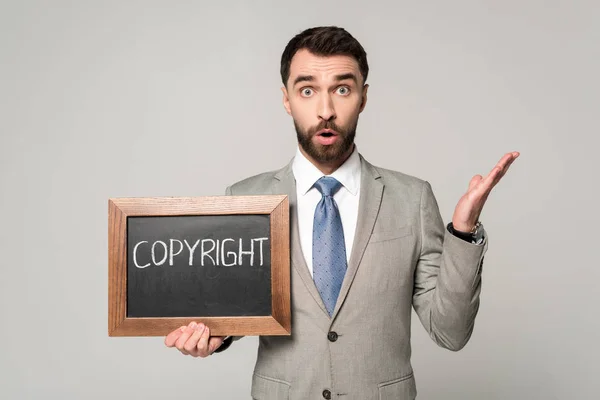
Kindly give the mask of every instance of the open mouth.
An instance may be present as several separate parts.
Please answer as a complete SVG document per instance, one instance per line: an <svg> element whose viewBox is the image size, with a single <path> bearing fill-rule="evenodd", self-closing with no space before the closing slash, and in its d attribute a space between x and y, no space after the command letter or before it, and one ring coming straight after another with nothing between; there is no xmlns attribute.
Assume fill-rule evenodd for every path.
<svg viewBox="0 0 600 400"><path fill-rule="evenodd" d="M337 132L330 130L322 130L317 133L318 136L320 136L328 138L333 136L337 136L338 135Z"/></svg>
<svg viewBox="0 0 600 400"><path fill-rule="evenodd" d="M327 146L335 144L340 138L339 134L332 130L326 129L318 132L317 131L316 138L316 142L320 144L320 145Z"/></svg>

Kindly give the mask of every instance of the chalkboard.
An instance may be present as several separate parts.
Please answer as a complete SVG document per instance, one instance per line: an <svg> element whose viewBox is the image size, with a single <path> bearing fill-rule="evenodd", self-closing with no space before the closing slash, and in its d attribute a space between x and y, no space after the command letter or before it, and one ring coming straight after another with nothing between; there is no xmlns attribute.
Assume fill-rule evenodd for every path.
<svg viewBox="0 0 600 400"><path fill-rule="evenodd" d="M271 316L270 232L269 215L231 215L221 216L196 216L128 217L128 234L127 317L238 316Z"/></svg>
<svg viewBox="0 0 600 400"><path fill-rule="evenodd" d="M201 322L210 327L212 335L291 335L290 292L289 204L286 195L251 196L159 197L111 198L108 203L108 259L109 263L108 312L108 336L162 336L192 321Z"/></svg>

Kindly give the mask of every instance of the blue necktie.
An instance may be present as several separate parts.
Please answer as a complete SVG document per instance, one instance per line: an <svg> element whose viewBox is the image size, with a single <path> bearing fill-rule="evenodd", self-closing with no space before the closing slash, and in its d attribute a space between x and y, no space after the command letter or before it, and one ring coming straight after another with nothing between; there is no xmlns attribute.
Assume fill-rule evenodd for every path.
<svg viewBox="0 0 600 400"><path fill-rule="evenodd" d="M313 250L312 254L313 264L313 279L330 316L332 315L342 284L347 267L346 253L343 229L339 211L333 196L341 187L341 183L332 177L324 176L317 181L314 186L321 192L322 198L316 206L313 227Z"/></svg>

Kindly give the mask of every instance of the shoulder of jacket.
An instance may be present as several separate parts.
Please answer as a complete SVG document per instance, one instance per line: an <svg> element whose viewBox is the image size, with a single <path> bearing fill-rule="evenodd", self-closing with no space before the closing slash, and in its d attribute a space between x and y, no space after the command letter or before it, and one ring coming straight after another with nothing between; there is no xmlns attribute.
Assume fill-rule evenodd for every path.
<svg viewBox="0 0 600 400"><path fill-rule="evenodd" d="M248 177L234 183L229 186L228 189L233 195L238 194L245 194L251 192L263 191L267 189L272 183L275 178L275 176L278 172L278 170L271 171L265 172Z"/></svg>
<svg viewBox="0 0 600 400"><path fill-rule="evenodd" d="M422 191L423 186L426 182L424 179L408 174L395 170L384 168L377 166L372 166L378 173L383 182L387 186L399 186L405 188L414 188Z"/></svg>

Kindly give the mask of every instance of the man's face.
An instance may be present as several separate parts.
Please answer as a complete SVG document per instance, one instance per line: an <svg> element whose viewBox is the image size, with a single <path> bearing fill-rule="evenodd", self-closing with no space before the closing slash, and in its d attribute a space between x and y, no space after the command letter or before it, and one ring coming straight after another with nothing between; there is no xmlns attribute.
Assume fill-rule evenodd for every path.
<svg viewBox="0 0 600 400"><path fill-rule="evenodd" d="M292 59L288 81L282 89L284 96L284 107L293 118L301 150L309 159L319 164L329 164L345 160L352 150L359 115L365 107L368 85L363 85L363 80L358 64L354 58L341 55L323 57L312 54L306 48L297 52Z"/></svg>

